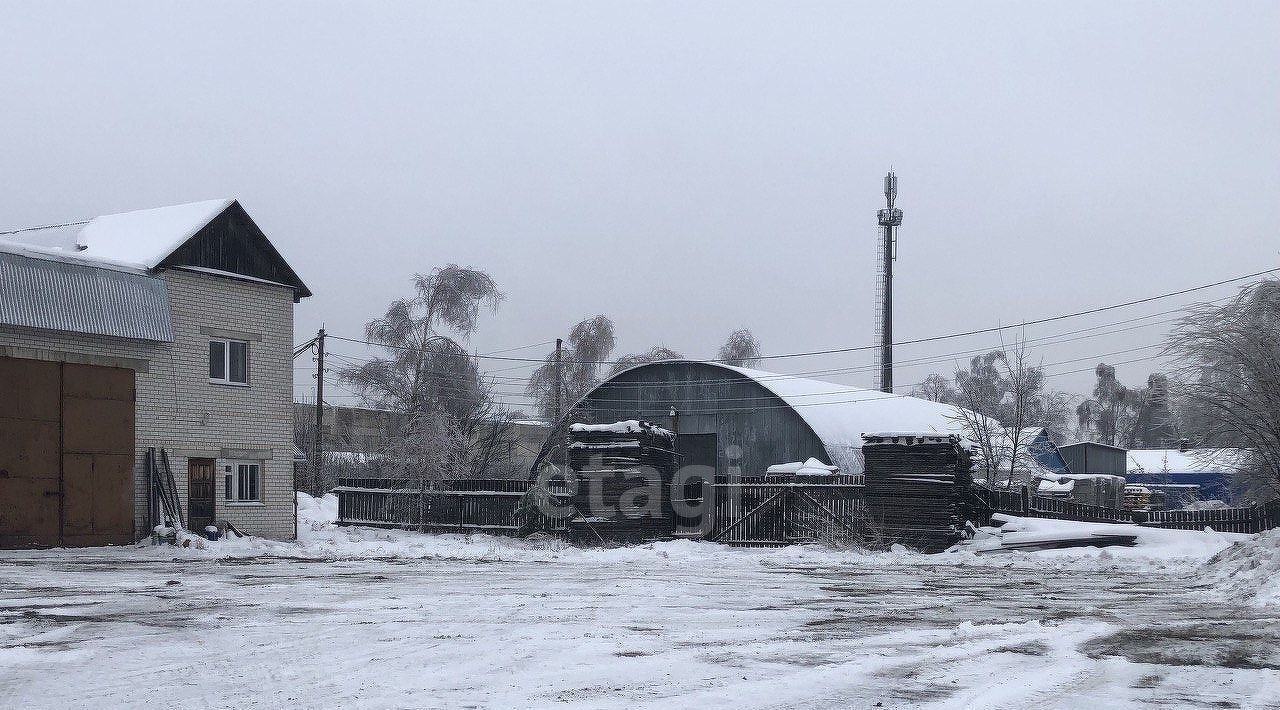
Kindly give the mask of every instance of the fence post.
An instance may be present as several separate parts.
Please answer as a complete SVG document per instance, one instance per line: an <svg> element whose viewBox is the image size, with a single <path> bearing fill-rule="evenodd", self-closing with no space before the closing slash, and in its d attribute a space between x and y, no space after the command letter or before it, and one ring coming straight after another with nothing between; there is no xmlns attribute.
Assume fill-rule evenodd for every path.
<svg viewBox="0 0 1280 710"><path fill-rule="evenodd" d="M1023 514L1029 514L1031 510L1030 493L1029 488L1026 484L1021 487L1021 506Z"/></svg>

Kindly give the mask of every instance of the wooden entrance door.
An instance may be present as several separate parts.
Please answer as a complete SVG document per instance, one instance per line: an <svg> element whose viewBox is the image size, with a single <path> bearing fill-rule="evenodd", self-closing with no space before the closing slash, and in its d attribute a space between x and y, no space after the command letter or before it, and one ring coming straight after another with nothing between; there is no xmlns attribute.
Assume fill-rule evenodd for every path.
<svg viewBox="0 0 1280 710"><path fill-rule="evenodd" d="M206 526L213 525L215 518L215 461L211 459L191 458L188 463L188 484L189 488L188 511L189 528L198 533L202 532Z"/></svg>

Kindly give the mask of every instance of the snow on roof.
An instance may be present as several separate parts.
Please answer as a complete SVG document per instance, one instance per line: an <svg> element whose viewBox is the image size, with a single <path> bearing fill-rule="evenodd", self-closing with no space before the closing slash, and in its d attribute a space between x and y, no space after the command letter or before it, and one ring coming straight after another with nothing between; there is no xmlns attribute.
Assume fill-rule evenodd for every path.
<svg viewBox="0 0 1280 710"><path fill-rule="evenodd" d="M1177 449L1134 449L1129 451L1128 468L1129 473L1214 473L1235 471L1239 466L1238 460L1244 456L1244 450L1223 448L1224 449L1192 449L1185 451Z"/></svg>
<svg viewBox="0 0 1280 710"><path fill-rule="evenodd" d="M832 446L861 448L863 433L894 431L920 433L964 434L963 422L957 421L958 407L904 395L891 394L824 381L746 368L719 365L754 380L793 407L831 451Z"/></svg>
<svg viewBox="0 0 1280 710"><path fill-rule="evenodd" d="M45 247L41 252L49 256L52 249L80 259L100 262L112 265L130 266L153 269L235 201L232 197L95 217L87 222L29 229L7 236L5 240Z"/></svg>

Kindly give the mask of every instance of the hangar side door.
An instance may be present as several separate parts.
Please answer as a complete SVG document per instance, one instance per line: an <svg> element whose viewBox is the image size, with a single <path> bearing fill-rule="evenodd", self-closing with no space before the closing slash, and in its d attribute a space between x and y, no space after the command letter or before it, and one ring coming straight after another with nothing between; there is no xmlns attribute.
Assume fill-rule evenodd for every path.
<svg viewBox="0 0 1280 710"><path fill-rule="evenodd" d="M691 434L680 433L676 437L676 452L679 457L677 462L679 466L705 466L715 469L717 464L717 435L713 433Z"/></svg>
<svg viewBox="0 0 1280 710"><path fill-rule="evenodd" d="M60 501L60 367L58 363L0 357L0 548L48 547L59 545Z"/></svg>

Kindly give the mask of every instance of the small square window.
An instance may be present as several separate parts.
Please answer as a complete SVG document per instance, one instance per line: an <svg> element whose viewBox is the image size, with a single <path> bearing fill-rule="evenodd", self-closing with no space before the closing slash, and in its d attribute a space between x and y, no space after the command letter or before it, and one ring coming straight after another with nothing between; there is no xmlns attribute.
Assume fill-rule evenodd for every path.
<svg viewBox="0 0 1280 710"><path fill-rule="evenodd" d="M210 340L209 345L209 380L214 383L243 385L248 384L248 343L244 341L230 340Z"/></svg>

